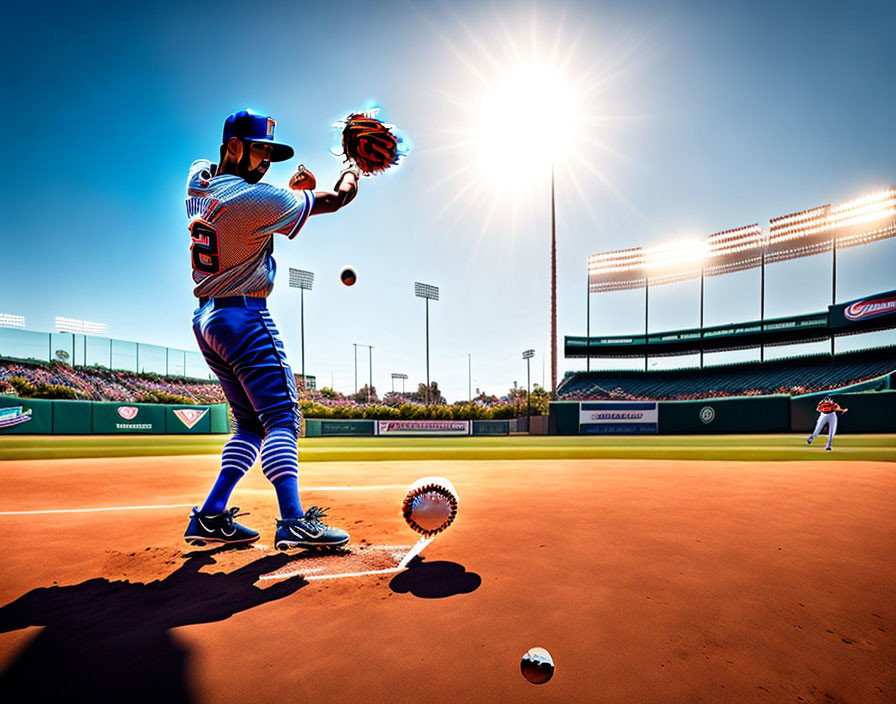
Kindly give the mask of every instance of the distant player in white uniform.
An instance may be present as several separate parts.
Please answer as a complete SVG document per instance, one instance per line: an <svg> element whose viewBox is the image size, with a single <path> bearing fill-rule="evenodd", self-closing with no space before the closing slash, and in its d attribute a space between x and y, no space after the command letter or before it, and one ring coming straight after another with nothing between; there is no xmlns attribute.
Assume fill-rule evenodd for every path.
<svg viewBox="0 0 896 704"><path fill-rule="evenodd" d="M838 421L838 413L846 413L848 409L842 408L829 396L825 396L816 408L819 414L815 429L807 440L807 444L811 445L813 441L821 432L824 426L828 425L828 441L825 450L828 451L832 450L831 443L836 433Z"/></svg>

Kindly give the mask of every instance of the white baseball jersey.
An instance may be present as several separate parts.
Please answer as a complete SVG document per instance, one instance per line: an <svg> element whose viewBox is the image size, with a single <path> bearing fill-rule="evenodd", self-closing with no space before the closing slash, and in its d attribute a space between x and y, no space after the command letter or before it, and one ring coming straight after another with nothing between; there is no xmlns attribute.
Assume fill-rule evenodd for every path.
<svg viewBox="0 0 896 704"><path fill-rule="evenodd" d="M278 233L294 238L310 214L314 199L313 191L292 191L264 183L250 184L238 176L226 174L215 176L216 165L202 158L191 165L188 178L186 206L191 236L191 252L195 297L214 296L218 297L241 295L265 297L272 291L276 266L273 256L273 234Z"/></svg>

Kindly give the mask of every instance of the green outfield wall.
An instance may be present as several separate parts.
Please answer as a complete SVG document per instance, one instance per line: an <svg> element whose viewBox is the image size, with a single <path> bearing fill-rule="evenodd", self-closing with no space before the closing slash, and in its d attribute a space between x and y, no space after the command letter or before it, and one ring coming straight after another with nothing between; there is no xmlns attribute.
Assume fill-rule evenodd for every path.
<svg viewBox="0 0 896 704"><path fill-rule="evenodd" d="M22 399L11 396L0 396L0 435L7 434L51 434L53 430L53 401L37 399Z"/></svg>
<svg viewBox="0 0 896 704"><path fill-rule="evenodd" d="M722 398L713 399L659 402L659 433L696 435L705 434L782 433L790 430L790 397L785 395L773 396Z"/></svg>
<svg viewBox="0 0 896 704"><path fill-rule="evenodd" d="M879 391L826 392L798 397L780 395L658 402L658 434L686 435L811 432L818 418L816 405L826 395L831 394L837 403L850 410L839 420L838 433L896 433L896 389ZM549 435L579 435L579 401L550 403ZM880 380L867 383L873 388L880 388Z"/></svg>
<svg viewBox="0 0 896 704"><path fill-rule="evenodd" d="M472 435L510 435L510 420L474 420L472 427Z"/></svg>
<svg viewBox="0 0 896 704"><path fill-rule="evenodd" d="M52 432L56 434L75 435L92 433L92 402L87 401L53 402L53 421Z"/></svg>
<svg viewBox="0 0 896 704"><path fill-rule="evenodd" d="M19 398L12 396L0 396L0 434L62 435L95 434L190 434L231 433L231 427L226 404L188 405L174 405Z"/></svg>
<svg viewBox="0 0 896 704"><path fill-rule="evenodd" d="M553 435L579 435L579 402L550 402L549 417L548 434Z"/></svg>
<svg viewBox="0 0 896 704"><path fill-rule="evenodd" d="M339 419L305 419L306 437L352 436L356 437L373 436L375 421L364 419L359 420Z"/></svg>

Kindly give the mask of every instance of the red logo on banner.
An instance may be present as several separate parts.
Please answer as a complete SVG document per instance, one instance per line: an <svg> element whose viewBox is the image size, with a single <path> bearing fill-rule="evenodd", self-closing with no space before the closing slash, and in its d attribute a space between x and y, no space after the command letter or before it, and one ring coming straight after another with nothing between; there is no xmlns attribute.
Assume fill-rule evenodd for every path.
<svg viewBox="0 0 896 704"><path fill-rule="evenodd" d="M883 298L861 301L852 304L844 309L844 315L848 320L856 321L896 312L896 297Z"/></svg>
<svg viewBox="0 0 896 704"><path fill-rule="evenodd" d="M137 407L127 406L122 406L117 409L118 414L125 420L130 420L137 416L139 410Z"/></svg>
<svg viewBox="0 0 896 704"><path fill-rule="evenodd" d="M189 429L195 426L208 412L208 408L185 408L181 409L174 409L173 412L178 419Z"/></svg>

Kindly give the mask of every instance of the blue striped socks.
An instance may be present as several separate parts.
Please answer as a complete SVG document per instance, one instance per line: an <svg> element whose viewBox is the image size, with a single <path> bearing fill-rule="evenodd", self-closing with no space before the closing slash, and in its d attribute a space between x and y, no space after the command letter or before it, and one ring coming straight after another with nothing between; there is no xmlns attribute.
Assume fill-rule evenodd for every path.
<svg viewBox="0 0 896 704"><path fill-rule="evenodd" d="M282 519L295 518L303 516L298 493L298 454L296 434L293 430L283 427L276 427L269 430L262 445L261 458L263 473L274 486L277 494Z"/></svg>
<svg viewBox="0 0 896 704"><path fill-rule="evenodd" d="M244 430L238 429L225 445L222 454L222 468L218 478L201 510L202 513L220 513L224 511L230 496L237 483L246 473L256 460L262 445L262 438L254 433Z"/></svg>

